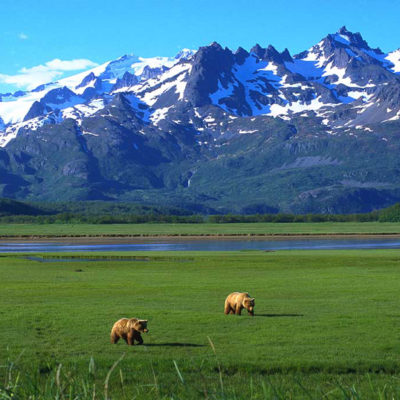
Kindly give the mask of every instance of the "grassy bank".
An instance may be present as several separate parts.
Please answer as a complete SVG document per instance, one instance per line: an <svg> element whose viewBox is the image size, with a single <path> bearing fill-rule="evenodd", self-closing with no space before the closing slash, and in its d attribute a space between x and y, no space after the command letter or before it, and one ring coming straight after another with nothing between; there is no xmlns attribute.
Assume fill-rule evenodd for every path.
<svg viewBox="0 0 400 400"><path fill-rule="evenodd" d="M400 234L400 223L391 223L369 222L360 223L350 222L342 223L323 222L319 223L252 223L198 224L114 224L106 225L92 224L50 224L46 225L36 224L0 224L0 237L45 237L102 236L174 236L203 236L258 235L322 235L355 234Z"/></svg>
<svg viewBox="0 0 400 400"><path fill-rule="evenodd" d="M21 399L32 393L38 398L57 398L102 399L106 396L116 399L191 398L261 399L272 398L400 398L400 371L399 354L400 302L399 293L400 250L371 251L320 251L184 253L144 253L124 254L126 261L119 253L89 254L100 258L96 261L78 261L66 262L56 258L50 262L31 261L16 255L0 256L0 398L8 398L5 393ZM144 337L146 346L127 347L124 343L109 345L109 332L113 322L125 315L149 319L150 333ZM256 317L225 316L222 312L225 295L234 290L248 290L256 299ZM124 353L123 359L111 370L114 364Z"/></svg>

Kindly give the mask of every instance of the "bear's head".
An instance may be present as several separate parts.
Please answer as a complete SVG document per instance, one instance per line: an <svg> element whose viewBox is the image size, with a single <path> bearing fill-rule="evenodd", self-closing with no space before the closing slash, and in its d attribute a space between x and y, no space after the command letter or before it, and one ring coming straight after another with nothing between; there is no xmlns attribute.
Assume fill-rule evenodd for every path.
<svg viewBox="0 0 400 400"><path fill-rule="evenodd" d="M243 302L243 306L247 309L250 314L254 316L254 310L255 302L255 298L245 298Z"/></svg>
<svg viewBox="0 0 400 400"><path fill-rule="evenodd" d="M133 323L131 327L135 330L140 332L147 333L148 331L147 324L148 320L136 320L134 319L130 321L134 322Z"/></svg>

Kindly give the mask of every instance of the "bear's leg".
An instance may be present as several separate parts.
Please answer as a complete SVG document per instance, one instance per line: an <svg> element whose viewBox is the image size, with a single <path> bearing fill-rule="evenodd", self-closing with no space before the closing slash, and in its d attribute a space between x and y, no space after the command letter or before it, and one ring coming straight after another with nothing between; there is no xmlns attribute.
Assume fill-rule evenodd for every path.
<svg viewBox="0 0 400 400"><path fill-rule="evenodd" d="M227 302L225 302L224 312L226 315L230 314L230 313L232 310L229 303Z"/></svg>
<svg viewBox="0 0 400 400"><path fill-rule="evenodd" d="M240 305L236 305L236 315L241 315L241 309L242 309Z"/></svg>
<svg viewBox="0 0 400 400"><path fill-rule="evenodd" d="M127 339L127 343L128 345L132 345L133 347L134 343L134 339L133 335L134 336L132 332L130 332L129 334L128 332Z"/></svg>
<svg viewBox="0 0 400 400"><path fill-rule="evenodd" d="M138 332L135 336L135 340L137 341L139 345L142 345L143 344L143 340L141 334L139 333Z"/></svg>
<svg viewBox="0 0 400 400"><path fill-rule="evenodd" d="M112 344L116 344L119 340L120 338L117 334L113 332L112 334L111 332L111 342Z"/></svg>

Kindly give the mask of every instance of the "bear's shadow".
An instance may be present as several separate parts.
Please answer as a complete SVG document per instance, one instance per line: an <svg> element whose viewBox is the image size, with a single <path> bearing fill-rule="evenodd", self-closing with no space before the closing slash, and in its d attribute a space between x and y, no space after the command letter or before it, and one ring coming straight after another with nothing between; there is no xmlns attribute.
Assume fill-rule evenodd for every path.
<svg viewBox="0 0 400 400"><path fill-rule="evenodd" d="M305 316L303 314L287 313L285 314L256 314L253 316L258 317L267 317L271 318L278 317L301 317Z"/></svg>
<svg viewBox="0 0 400 400"><path fill-rule="evenodd" d="M144 344L145 346L152 347L160 347L164 346L169 347L205 347L205 345L200 344L188 343L184 343L174 342L172 343L148 343Z"/></svg>

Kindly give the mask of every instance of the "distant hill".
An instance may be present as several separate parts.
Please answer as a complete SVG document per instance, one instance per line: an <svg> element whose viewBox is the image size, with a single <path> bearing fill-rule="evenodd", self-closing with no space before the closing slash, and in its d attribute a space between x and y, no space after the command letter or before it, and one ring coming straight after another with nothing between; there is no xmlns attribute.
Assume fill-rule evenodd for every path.
<svg viewBox="0 0 400 400"><path fill-rule="evenodd" d="M9 199L4 199L0 198L0 216L21 215L30 215L34 216L39 215L45 215L46 213L45 211L37 207L35 207L26 203Z"/></svg>
<svg viewBox="0 0 400 400"><path fill-rule="evenodd" d="M128 215L178 215L176 216L192 215L191 211L170 207L164 207L144 206L132 203L125 203L101 201L62 202L23 202L10 199L0 198L0 216L24 215L31 216L47 216L63 214L67 214L83 216L117 216L122 217Z"/></svg>

